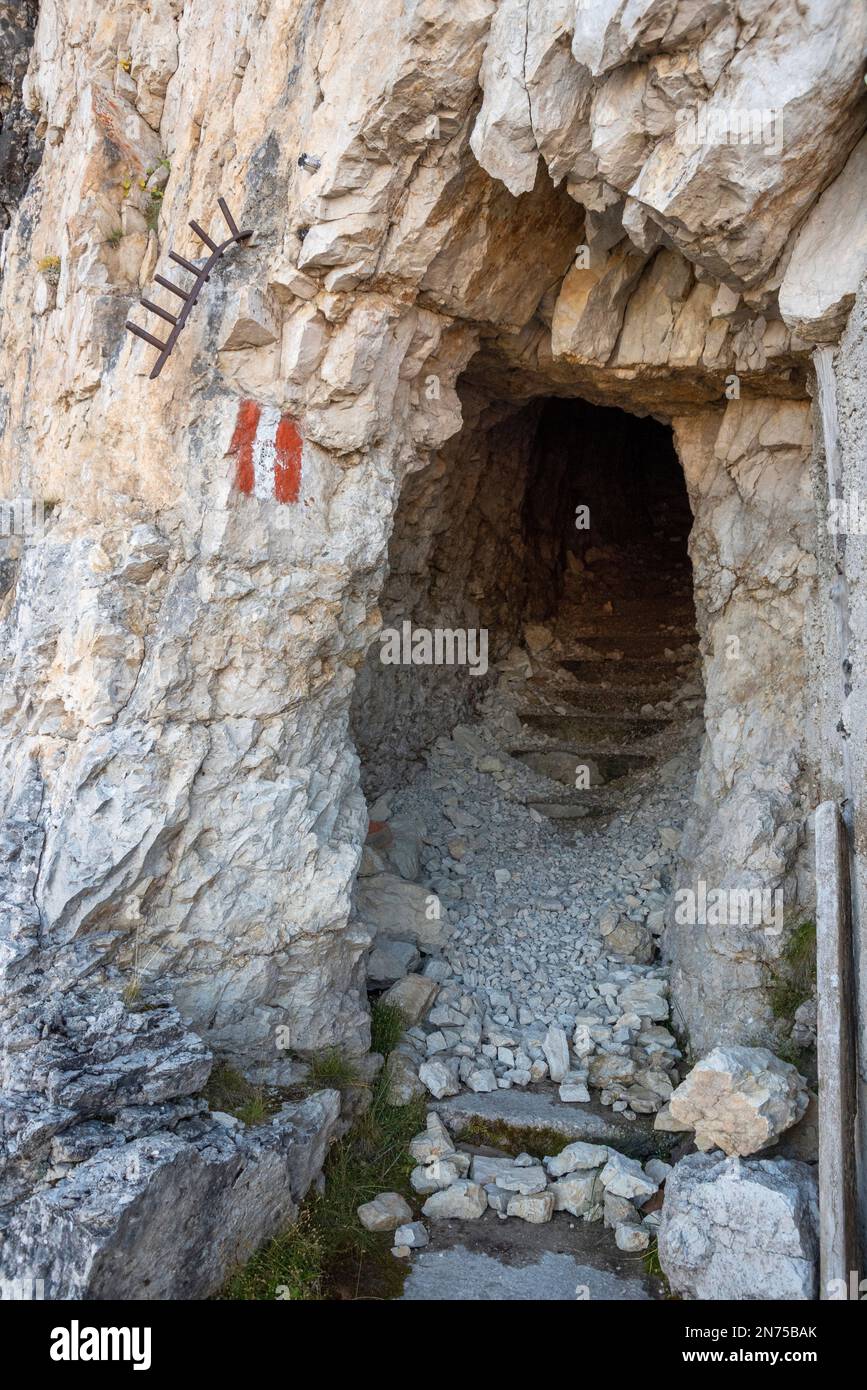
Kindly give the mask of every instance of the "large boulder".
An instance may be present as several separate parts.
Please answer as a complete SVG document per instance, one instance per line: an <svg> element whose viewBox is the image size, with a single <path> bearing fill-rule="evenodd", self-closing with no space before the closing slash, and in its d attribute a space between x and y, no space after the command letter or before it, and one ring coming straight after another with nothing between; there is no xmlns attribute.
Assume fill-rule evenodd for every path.
<svg viewBox="0 0 867 1390"><path fill-rule="evenodd" d="M807 1083L794 1066L783 1061L764 1047L729 1046L717 1048L699 1062L670 1098L669 1111L675 1121L695 1130L695 1143L702 1151L720 1147L726 1154L745 1156L767 1147L802 1117L810 1103Z"/></svg>
<svg viewBox="0 0 867 1390"><path fill-rule="evenodd" d="M419 974L410 974L399 980L381 997L385 1004L398 1008L406 1020L408 1026L418 1024L427 1012L439 990L437 982Z"/></svg>
<svg viewBox="0 0 867 1390"><path fill-rule="evenodd" d="M792 1160L749 1160L693 1153L676 1165L667 1180L658 1241L660 1263L673 1291L684 1298L706 1300L811 1300L817 1297L818 1223L818 1184L814 1167Z"/></svg>
<svg viewBox="0 0 867 1390"><path fill-rule="evenodd" d="M442 945L445 937L442 910L429 889L407 881L398 875L384 872L359 879L356 891L356 904L358 915L374 934L412 943L424 950L431 951Z"/></svg>

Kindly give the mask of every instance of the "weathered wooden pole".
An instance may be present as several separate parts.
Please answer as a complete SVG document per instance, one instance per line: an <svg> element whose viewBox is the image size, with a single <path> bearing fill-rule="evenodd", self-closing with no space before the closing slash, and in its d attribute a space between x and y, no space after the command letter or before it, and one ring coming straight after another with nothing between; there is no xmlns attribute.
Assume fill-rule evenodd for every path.
<svg viewBox="0 0 867 1390"><path fill-rule="evenodd" d="M859 1270L855 1131L856 1113L856 1006L854 990L852 923L847 832L836 801L825 801L815 812L815 847L817 906L817 949L819 1116L820 1294L824 1299L843 1286L848 1292L851 1272Z"/></svg>

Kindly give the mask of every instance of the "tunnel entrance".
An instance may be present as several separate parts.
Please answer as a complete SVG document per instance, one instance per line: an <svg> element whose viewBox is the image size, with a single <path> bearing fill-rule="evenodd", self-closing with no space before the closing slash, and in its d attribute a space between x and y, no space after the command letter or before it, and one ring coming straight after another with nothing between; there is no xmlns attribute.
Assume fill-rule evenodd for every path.
<svg viewBox="0 0 867 1390"><path fill-rule="evenodd" d="M356 688L352 715L365 792L372 797L399 784L422 765L427 748L474 712L495 683L513 670L538 685L543 676L574 685L585 713L619 712L643 696L642 705L664 702L678 672L670 653L688 644L687 660L694 658L695 616L687 542L692 518L685 483L670 429L654 419L559 396L517 404L491 401L468 385L463 392L464 429L426 468L406 478L396 517L381 607L386 633L464 632L487 634L487 668L441 659L410 661L406 641L388 657L381 638L371 651ZM621 730L622 742L636 741L640 728Z"/></svg>
<svg viewBox="0 0 867 1390"><path fill-rule="evenodd" d="M404 480L382 600L383 630L357 683L353 716L371 822L355 895L358 915L375 937L367 965L370 991L387 989L415 1025L400 1043L410 1089L421 1082L434 1096L559 1084L559 1100L613 1106L633 1117L659 1111L676 1083L680 1055L673 1035L660 1025L668 1009L658 944L673 878L674 855L688 812L704 726L688 541L692 513L670 430L656 420L561 397L504 404L466 382L462 394L464 429L425 468ZM436 660L436 632L465 633L465 660ZM469 660L480 655L479 632L487 633L487 663Z"/></svg>

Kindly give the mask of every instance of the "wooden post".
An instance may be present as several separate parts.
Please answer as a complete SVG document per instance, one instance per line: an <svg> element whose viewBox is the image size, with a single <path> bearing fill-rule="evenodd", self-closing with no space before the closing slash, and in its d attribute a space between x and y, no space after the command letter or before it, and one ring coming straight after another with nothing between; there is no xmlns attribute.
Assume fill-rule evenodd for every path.
<svg viewBox="0 0 867 1390"><path fill-rule="evenodd" d="M848 1296L851 1271L859 1271L857 1224L857 1193L855 1135L856 1104L856 1036L851 907L847 834L837 803L826 800L815 812L815 847L817 906L817 946L819 1121L820 1277L821 1298L828 1298L830 1281L842 1280Z"/></svg>

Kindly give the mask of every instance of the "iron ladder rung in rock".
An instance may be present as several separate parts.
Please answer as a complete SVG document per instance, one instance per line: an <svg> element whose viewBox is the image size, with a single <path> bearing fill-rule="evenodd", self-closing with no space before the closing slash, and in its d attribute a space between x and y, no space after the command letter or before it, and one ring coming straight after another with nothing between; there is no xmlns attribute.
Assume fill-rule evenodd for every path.
<svg viewBox="0 0 867 1390"><path fill-rule="evenodd" d="M233 244L247 241L253 234L252 230L240 231L224 199L220 197L217 202L230 233L229 237L221 243L215 242L194 219L189 222L191 229L212 252L202 268L174 252L169 252L169 258L182 268L197 277L188 292L159 274L155 276L155 282L183 300L183 306L177 316L143 297L140 302L144 307L172 325L168 337L163 341L128 319L125 325L127 330L160 350L156 363L150 373L150 379L157 378L173 348L202 289L216 263Z"/></svg>

